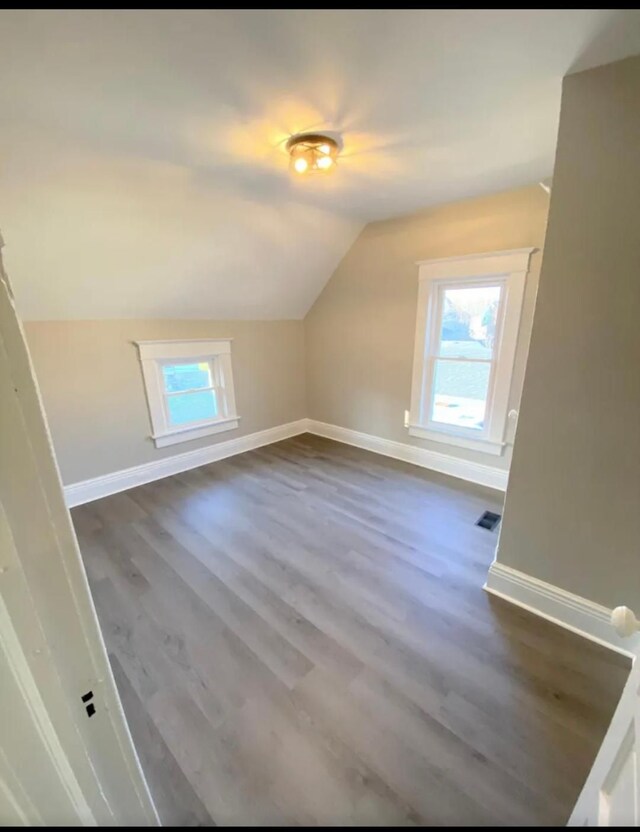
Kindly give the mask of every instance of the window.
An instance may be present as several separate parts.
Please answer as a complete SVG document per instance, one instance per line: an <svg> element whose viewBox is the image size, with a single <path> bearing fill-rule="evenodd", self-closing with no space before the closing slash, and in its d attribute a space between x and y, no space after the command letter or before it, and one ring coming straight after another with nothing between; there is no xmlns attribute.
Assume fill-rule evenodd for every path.
<svg viewBox="0 0 640 832"><path fill-rule="evenodd" d="M157 448L236 428L240 418L236 412L231 363L231 342L228 338L202 341L147 341L137 342L146 390L153 437Z"/></svg>
<svg viewBox="0 0 640 832"><path fill-rule="evenodd" d="M418 309L409 431L411 435L494 454L503 453L511 379L515 356L525 281L532 249L523 249L420 262Z"/></svg>

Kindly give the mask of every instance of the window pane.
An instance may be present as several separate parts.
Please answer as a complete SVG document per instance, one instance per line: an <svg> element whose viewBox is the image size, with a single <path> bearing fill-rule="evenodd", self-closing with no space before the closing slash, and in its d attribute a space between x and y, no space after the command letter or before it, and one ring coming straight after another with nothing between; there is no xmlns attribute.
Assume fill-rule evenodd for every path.
<svg viewBox="0 0 640 832"><path fill-rule="evenodd" d="M498 309L501 290L501 286L480 286L460 289L444 289L443 300L442 322L437 354L447 357L460 357L486 359L492 358Z"/></svg>
<svg viewBox="0 0 640 832"><path fill-rule="evenodd" d="M212 383L210 366L208 362L195 363L163 365L162 368L165 392L174 392L198 388L210 387Z"/></svg>
<svg viewBox="0 0 640 832"><path fill-rule="evenodd" d="M436 360L434 370L434 394L432 416L433 421L460 427L482 430L484 426L485 410L491 364L450 360L446 361Z"/></svg>
<svg viewBox="0 0 640 832"><path fill-rule="evenodd" d="M197 421L207 420L216 418L218 414L216 399L214 391L207 391L174 395L166 397L170 424L175 426Z"/></svg>

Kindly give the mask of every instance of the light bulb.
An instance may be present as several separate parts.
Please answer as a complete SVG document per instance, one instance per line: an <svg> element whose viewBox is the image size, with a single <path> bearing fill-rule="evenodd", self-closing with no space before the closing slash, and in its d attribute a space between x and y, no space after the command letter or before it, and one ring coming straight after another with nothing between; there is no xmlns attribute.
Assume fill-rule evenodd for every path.
<svg viewBox="0 0 640 832"><path fill-rule="evenodd" d="M325 135L313 134L298 134L290 137L286 144L286 148L290 155L290 169L298 175L329 172L336 166L336 159L340 150L335 140Z"/></svg>

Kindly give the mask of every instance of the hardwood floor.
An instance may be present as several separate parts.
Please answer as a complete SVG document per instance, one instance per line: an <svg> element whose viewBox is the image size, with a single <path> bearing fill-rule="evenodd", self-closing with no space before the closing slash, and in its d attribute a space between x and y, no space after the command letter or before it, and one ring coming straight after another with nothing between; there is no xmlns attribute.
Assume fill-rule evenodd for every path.
<svg viewBox="0 0 640 832"><path fill-rule="evenodd" d="M500 494L307 434L76 508L73 515L94 598L129 724L164 824L558 824L566 821L595 755L626 678L629 665L618 655L484 593L481 588L496 544L496 534L473 525L484 509L500 510Z"/></svg>

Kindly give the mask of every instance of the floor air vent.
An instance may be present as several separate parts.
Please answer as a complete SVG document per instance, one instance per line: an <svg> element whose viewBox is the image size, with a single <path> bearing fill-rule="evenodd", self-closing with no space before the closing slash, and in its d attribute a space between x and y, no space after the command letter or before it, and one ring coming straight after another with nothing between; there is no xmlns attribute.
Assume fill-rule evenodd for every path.
<svg viewBox="0 0 640 832"><path fill-rule="evenodd" d="M485 511L481 516L476 523L476 525L489 530L495 530L501 519L501 515L490 511Z"/></svg>

